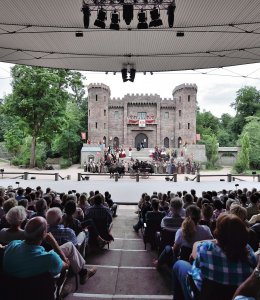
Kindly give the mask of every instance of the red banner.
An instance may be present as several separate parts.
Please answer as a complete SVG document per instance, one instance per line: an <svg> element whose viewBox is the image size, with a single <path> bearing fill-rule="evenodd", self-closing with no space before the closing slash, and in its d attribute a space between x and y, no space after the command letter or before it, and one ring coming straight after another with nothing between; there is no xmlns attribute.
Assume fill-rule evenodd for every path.
<svg viewBox="0 0 260 300"><path fill-rule="evenodd" d="M146 119L146 123L148 124L155 123L155 120L153 119L149 119L151 120Z"/></svg>

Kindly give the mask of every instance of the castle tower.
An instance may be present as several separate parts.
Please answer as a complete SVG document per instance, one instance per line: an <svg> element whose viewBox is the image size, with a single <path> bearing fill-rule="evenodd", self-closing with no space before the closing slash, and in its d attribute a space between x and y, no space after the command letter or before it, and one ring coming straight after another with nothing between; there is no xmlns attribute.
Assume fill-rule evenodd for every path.
<svg viewBox="0 0 260 300"><path fill-rule="evenodd" d="M182 84L178 86L173 90L173 96L175 103L176 107L175 116L175 136L174 141L175 147L180 147L186 144L196 144L196 118L197 96L197 84Z"/></svg>
<svg viewBox="0 0 260 300"><path fill-rule="evenodd" d="M88 85L88 138L91 142L97 144L100 142L107 144L108 142L108 104L110 96L110 89L107 85L96 83L98 84L92 84Z"/></svg>

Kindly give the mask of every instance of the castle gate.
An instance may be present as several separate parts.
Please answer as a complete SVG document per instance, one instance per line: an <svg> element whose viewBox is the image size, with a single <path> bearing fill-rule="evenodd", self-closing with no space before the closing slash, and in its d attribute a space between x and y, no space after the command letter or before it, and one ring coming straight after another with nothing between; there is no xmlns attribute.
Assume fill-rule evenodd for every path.
<svg viewBox="0 0 260 300"><path fill-rule="evenodd" d="M148 148L148 139L147 135L143 133L139 133L135 138L135 146L136 148L141 145L142 142L144 146L144 148Z"/></svg>

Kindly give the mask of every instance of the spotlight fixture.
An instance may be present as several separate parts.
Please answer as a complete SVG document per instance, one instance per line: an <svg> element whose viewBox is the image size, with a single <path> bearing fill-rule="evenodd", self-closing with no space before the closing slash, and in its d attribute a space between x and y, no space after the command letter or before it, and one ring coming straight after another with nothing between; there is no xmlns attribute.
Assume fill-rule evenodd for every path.
<svg viewBox="0 0 260 300"><path fill-rule="evenodd" d="M83 0L83 5L81 11L82 9L83 14L83 18L84 28L88 28L89 26L89 18L91 14L90 11L89 7Z"/></svg>
<svg viewBox="0 0 260 300"><path fill-rule="evenodd" d="M148 25L146 21L147 19L146 12L143 11L143 9L141 9L138 14L138 20L139 22L137 28L140 29L148 29Z"/></svg>
<svg viewBox="0 0 260 300"><path fill-rule="evenodd" d="M83 32L81 31L77 31L76 33L75 31L75 36L78 37L83 37Z"/></svg>
<svg viewBox="0 0 260 300"><path fill-rule="evenodd" d="M160 20L160 16L159 9L155 7L150 11L150 15L152 20L149 24L149 27L157 27L163 25L161 18Z"/></svg>
<svg viewBox="0 0 260 300"><path fill-rule="evenodd" d="M169 27L172 28L174 23L174 14L176 6L174 1L173 3L169 5L167 10L168 20Z"/></svg>
<svg viewBox="0 0 260 300"><path fill-rule="evenodd" d="M184 32L177 32L176 35L178 37L184 37Z"/></svg>
<svg viewBox="0 0 260 300"><path fill-rule="evenodd" d="M136 71L136 69L132 68L130 70L130 76L129 81L134 82Z"/></svg>
<svg viewBox="0 0 260 300"><path fill-rule="evenodd" d="M127 82L128 81L127 74L127 68L123 68L121 71L123 82Z"/></svg>
<svg viewBox="0 0 260 300"><path fill-rule="evenodd" d="M119 26L120 19L119 18L119 14L115 9L114 12L111 13L111 20L110 29L117 30L119 30L120 27Z"/></svg>
<svg viewBox="0 0 260 300"><path fill-rule="evenodd" d="M105 10L101 7L101 9L99 9L97 16L97 18L94 23L94 25L100 28L104 29L106 27L105 22L105 21L107 18L106 14L107 16L107 14Z"/></svg>
<svg viewBox="0 0 260 300"><path fill-rule="evenodd" d="M123 7L123 19L124 19L126 24L129 25L130 25L130 24L133 19L133 14L134 8L132 4L124 4Z"/></svg>

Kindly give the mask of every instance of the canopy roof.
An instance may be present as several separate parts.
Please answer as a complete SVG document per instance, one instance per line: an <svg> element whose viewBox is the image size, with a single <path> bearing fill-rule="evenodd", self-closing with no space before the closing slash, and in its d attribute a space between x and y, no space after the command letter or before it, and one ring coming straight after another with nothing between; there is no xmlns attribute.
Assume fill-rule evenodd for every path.
<svg viewBox="0 0 260 300"><path fill-rule="evenodd" d="M135 5L134 18L128 27L124 21L122 11L120 15L120 31L109 30L111 10L107 14L106 29L100 29L94 25L98 6L92 6L100 0L89 1L91 13L89 28L85 29L83 25L83 14L81 10L82 4L81 0L1 0L0 5L0 61L5 62L30 65L91 71L118 72L126 65L135 68L137 72L146 72L185 70L228 66L260 62L260 7L259 0L176 0L175 18L173 28L169 28L168 23L167 8L170 2L151 0L137 0ZM138 22L137 17L138 12L142 6L147 13L148 25L150 21L149 10L160 2L160 12L163 25L155 28L137 29ZM110 9L116 8L120 11L122 7L117 0L102 0L99 2L110 3ZM83 37L76 37L74 32L83 31ZM183 37L176 36L176 32L185 32Z"/></svg>

